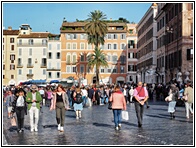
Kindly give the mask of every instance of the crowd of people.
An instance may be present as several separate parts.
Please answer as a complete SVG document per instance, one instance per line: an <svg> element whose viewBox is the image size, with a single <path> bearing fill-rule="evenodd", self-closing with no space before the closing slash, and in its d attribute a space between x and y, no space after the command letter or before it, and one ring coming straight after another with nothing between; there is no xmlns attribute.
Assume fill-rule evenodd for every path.
<svg viewBox="0 0 196 148"><path fill-rule="evenodd" d="M12 118L14 113L16 113L17 119L18 132L24 132L24 118L28 111L30 118L30 128L31 132L37 132L38 130L39 114L42 113L42 105L47 106L51 110L56 110L56 119L58 127L57 130L63 133L64 129L65 114L67 110L71 109L75 110L76 120L82 119L82 113L83 107L87 107L95 105L105 105L112 101L112 107L114 119L115 129L117 130L121 129L121 116L122 110L126 110L128 104L134 104L135 108L136 116L138 120L138 127L142 127L143 114L145 103L148 110L150 107L148 101L151 100L168 101L168 112L170 113L171 119L175 119L175 111L176 103L180 100L184 102L186 110L186 118L189 118L190 114L189 113L193 114L193 89L190 82L185 85L183 85L175 82L165 86L162 84L152 84L150 85L142 82L138 82L138 84L121 84L102 85L98 86L94 85L90 86L80 86L82 87L73 86L69 88L65 88L60 84L56 87L49 86L45 87L39 87L34 84L30 87L21 85L14 87L14 86L4 89L4 101L7 107L8 114L8 118Z"/></svg>

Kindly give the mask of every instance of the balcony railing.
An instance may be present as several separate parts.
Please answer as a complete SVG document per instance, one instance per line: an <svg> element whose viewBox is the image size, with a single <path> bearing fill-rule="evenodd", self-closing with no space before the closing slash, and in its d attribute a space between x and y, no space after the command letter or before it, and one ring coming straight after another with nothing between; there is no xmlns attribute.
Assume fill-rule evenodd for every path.
<svg viewBox="0 0 196 148"><path fill-rule="evenodd" d="M24 66L21 64L17 64L17 68L22 68Z"/></svg>
<svg viewBox="0 0 196 148"><path fill-rule="evenodd" d="M55 67L51 68L47 68L47 71L60 71L62 69L58 68L53 68Z"/></svg>
<svg viewBox="0 0 196 148"><path fill-rule="evenodd" d="M41 64L41 66L39 67L43 68L47 68L47 65L45 64Z"/></svg>
<svg viewBox="0 0 196 148"><path fill-rule="evenodd" d="M27 68L33 68L35 66L32 64L27 64Z"/></svg>
<svg viewBox="0 0 196 148"><path fill-rule="evenodd" d="M41 47L44 46L48 46L48 43L35 43L31 44L27 43L18 43L16 44L20 47L21 46L37 46Z"/></svg>
<svg viewBox="0 0 196 148"><path fill-rule="evenodd" d="M29 78L33 77L34 74L27 74L27 77L31 77Z"/></svg>

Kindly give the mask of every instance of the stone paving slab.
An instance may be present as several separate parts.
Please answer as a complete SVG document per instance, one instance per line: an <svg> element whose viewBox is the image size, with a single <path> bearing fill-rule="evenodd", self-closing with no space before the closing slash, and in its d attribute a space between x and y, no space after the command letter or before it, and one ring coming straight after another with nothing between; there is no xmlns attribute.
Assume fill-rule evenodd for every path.
<svg viewBox="0 0 196 148"><path fill-rule="evenodd" d="M25 129L24 133L17 133L16 127L11 127L9 119L7 119L7 115L5 107L2 109L4 110L3 117L3 134L5 135L5 139L9 145L42 145L40 146L49 145L85 145L89 146L94 145L159 145L193 145L193 116L188 121L185 117L185 107L177 107L176 116L175 120L171 120L168 112L167 111L167 104L164 102L156 104L150 101L150 108L145 110L142 129L137 127L137 121L133 103L132 105L127 105L127 109L129 112L129 121L122 121L122 130L118 131L114 130L113 114L112 111L107 109L107 105L99 106L93 106L88 108L84 108L82 112L82 119L76 120L74 111L70 110L66 112L65 121L65 131L61 134L57 129L56 118L55 111L49 111L49 108L44 106L43 109L43 113L40 113L39 128L38 126L39 132L30 132L29 119L29 114L25 116Z"/></svg>

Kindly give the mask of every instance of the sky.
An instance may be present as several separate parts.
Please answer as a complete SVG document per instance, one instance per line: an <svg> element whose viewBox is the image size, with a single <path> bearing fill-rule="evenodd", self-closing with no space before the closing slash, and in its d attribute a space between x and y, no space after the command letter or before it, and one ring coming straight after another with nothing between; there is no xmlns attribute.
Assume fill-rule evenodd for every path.
<svg viewBox="0 0 196 148"><path fill-rule="evenodd" d="M87 19L90 12L95 10L99 10L103 12L106 16L108 20L112 17L112 20L117 20L121 17L125 18L131 22L139 23L139 22L150 7L152 3L148 2L144 3L144 2L91 2L35 2L6 2L2 3L2 14L3 18L2 23L3 28L6 29L11 26L13 30L17 30L23 24L29 24L31 27L33 32L44 32L48 31L54 34L60 34L60 28L65 17L68 22L75 22L77 18L79 20L83 20Z"/></svg>

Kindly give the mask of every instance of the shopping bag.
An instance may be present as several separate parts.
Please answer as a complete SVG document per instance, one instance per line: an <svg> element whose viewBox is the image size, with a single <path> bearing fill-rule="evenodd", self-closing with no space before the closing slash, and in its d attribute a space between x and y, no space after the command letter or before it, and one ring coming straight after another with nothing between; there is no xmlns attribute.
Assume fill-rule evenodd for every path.
<svg viewBox="0 0 196 148"><path fill-rule="evenodd" d="M11 118L11 126L17 126L16 122L16 118L17 117L13 116Z"/></svg>
<svg viewBox="0 0 196 148"><path fill-rule="evenodd" d="M125 120L129 120L128 111L124 111L123 109L122 114L122 119Z"/></svg>

